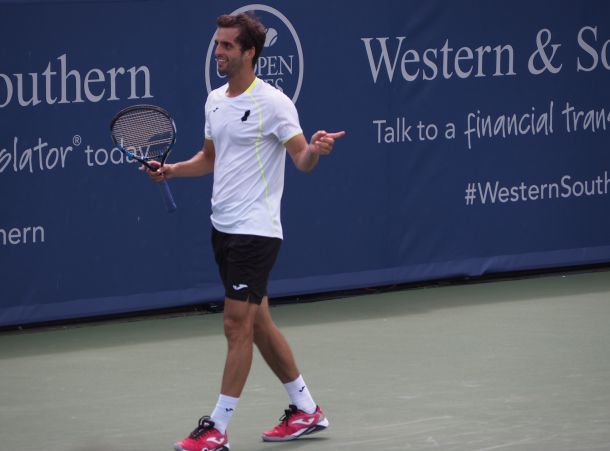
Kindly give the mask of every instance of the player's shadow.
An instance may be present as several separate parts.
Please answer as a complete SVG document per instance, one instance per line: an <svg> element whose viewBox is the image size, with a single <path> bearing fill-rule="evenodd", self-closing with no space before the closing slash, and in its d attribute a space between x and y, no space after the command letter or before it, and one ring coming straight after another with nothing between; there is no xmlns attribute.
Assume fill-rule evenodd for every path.
<svg viewBox="0 0 610 451"><path fill-rule="evenodd" d="M297 450L303 447L308 446L317 442L320 444L331 439L327 437L305 437L294 441L272 443L268 442L261 442L259 447L248 447L248 451L267 451L271 450L276 451L282 451ZM105 444L99 444L82 447L68 448L67 451L137 451L137 449L133 447L124 448Z"/></svg>
<svg viewBox="0 0 610 451"><path fill-rule="evenodd" d="M320 445L324 442L331 440L330 438L326 437L305 437L297 440L282 442L271 443L269 442L261 442L259 447L249 447L249 451L286 451L295 450L312 445Z"/></svg>

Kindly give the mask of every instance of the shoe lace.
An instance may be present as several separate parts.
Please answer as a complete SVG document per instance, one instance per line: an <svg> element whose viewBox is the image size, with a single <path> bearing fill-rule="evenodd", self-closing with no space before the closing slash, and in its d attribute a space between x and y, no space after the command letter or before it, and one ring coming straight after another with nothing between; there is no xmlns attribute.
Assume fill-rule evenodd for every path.
<svg viewBox="0 0 610 451"><path fill-rule="evenodd" d="M283 416L279 418L280 422L286 422L287 425L290 418L290 417L297 413L298 409L295 405L289 405L289 408L284 411L284 415L281 415Z"/></svg>
<svg viewBox="0 0 610 451"><path fill-rule="evenodd" d="M215 425L213 421L211 421L209 416L203 416L199 421L199 425L189 436L191 439L196 440L205 435L213 430Z"/></svg>

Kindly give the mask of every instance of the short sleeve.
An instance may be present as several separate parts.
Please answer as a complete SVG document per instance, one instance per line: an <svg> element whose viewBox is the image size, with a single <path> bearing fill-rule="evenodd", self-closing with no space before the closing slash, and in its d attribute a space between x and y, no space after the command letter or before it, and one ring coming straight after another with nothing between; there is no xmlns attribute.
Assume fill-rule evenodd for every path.
<svg viewBox="0 0 610 451"><path fill-rule="evenodd" d="M214 96L215 92L212 92L208 97L205 104L205 126L204 128L205 138L211 140L213 139L212 131L210 125L209 117L210 107L212 103L212 99Z"/></svg>
<svg viewBox="0 0 610 451"><path fill-rule="evenodd" d="M277 137L280 142L284 144L293 137L303 132L300 126L297 109L290 99L286 95L282 94L274 99L275 112L273 134Z"/></svg>

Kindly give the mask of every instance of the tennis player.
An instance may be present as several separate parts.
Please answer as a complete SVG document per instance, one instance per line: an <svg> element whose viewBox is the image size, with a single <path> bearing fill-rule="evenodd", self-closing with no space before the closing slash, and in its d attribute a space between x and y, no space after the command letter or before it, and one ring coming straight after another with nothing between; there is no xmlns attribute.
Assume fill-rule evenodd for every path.
<svg viewBox="0 0 610 451"><path fill-rule="evenodd" d="M308 143L304 137L295 106L286 95L256 77L254 67L264 47L266 37L265 28L253 15L243 13L235 16L223 15L218 18L215 55L219 73L227 77L228 83L210 93L205 106L205 145L191 160L166 165L155 172L147 171L154 181L176 177L195 177L214 172L212 203L212 242L216 260L225 289L224 330L229 345L219 400L212 414L201 418L197 427L187 438L175 444L175 451L227 451L229 447L226 429L235 410L251 367L253 343L257 345L266 362L284 385L292 402L277 427L262 434L263 441L286 441L326 429L330 423L313 399L296 365L289 345L270 317L267 293L267 282L281 245L283 235L280 219L280 203L283 189L286 149L299 171L309 172L316 166L320 155L330 154L334 144L344 133L316 132Z"/></svg>

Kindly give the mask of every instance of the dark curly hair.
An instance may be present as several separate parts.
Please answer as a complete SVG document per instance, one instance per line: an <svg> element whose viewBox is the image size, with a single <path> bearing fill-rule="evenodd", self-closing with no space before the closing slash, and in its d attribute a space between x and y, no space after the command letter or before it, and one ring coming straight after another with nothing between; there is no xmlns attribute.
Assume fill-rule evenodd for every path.
<svg viewBox="0 0 610 451"><path fill-rule="evenodd" d="M235 16L227 15L223 15L217 18L216 23L217 27L222 28L239 28L239 33L237 37L237 41L240 45L240 50L243 52L254 47L255 53L252 62L254 68L263 50L266 38L266 30L259 20L260 19L253 14L252 10L247 13L241 13Z"/></svg>

